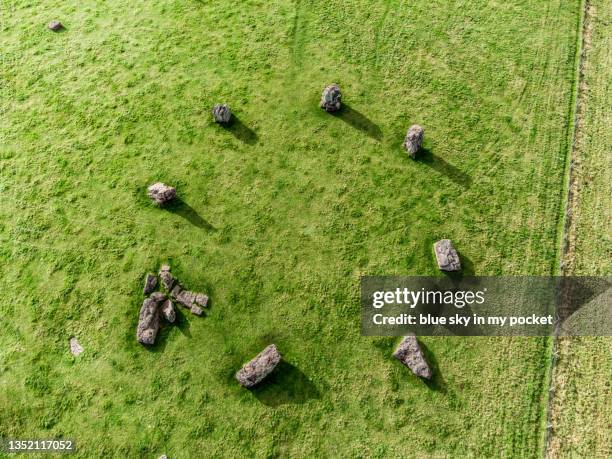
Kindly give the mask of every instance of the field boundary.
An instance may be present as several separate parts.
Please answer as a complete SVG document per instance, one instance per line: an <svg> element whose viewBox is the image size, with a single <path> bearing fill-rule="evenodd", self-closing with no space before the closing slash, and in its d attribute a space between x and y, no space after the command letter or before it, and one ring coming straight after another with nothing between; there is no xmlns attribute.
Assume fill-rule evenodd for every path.
<svg viewBox="0 0 612 459"><path fill-rule="evenodd" d="M580 15L578 26L577 42L575 58L577 65L573 83L572 94L571 112L569 119L572 123L569 129L572 135L567 154L565 183L567 187L561 220L559 239L560 239L558 273L563 276L568 274L567 258L570 253L570 235L572 223L573 209L576 203L577 197L576 191L577 185L575 162L577 154L577 142L582 126L581 122L586 91L584 76L586 56L589 47L591 30L591 0L581 0ZM548 398L546 405L546 422L543 457L550 457L550 447L553 436L552 425L553 404L555 397L555 373L558 360L558 329L553 336L549 373Z"/></svg>

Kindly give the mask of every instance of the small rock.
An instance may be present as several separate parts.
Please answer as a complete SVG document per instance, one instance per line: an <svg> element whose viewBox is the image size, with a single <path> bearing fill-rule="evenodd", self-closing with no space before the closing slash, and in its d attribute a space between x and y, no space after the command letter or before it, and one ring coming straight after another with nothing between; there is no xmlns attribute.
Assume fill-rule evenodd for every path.
<svg viewBox="0 0 612 459"><path fill-rule="evenodd" d="M431 379L432 373L426 361L416 338L414 335L409 335L404 338L393 354L394 357L402 362L406 366L411 369L414 374L425 379Z"/></svg>
<svg viewBox="0 0 612 459"><path fill-rule="evenodd" d="M161 313L164 318L170 323L174 323L176 319L176 313L173 306L172 302L170 299L166 299L162 304L161 309Z"/></svg>
<svg viewBox="0 0 612 459"><path fill-rule="evenodd" d="M434 249L438 265L440 270L452 272L461 270L461 266L459 256L449 239L444 239L436 242L434 245Z"/></svg>
<svg viewBox="0 0 612 459"><path fill-rule="evenodd" d="M156 289L158 279L157 278L154 274L148 273L145 279L145 283L143 291L145 295L148 295Z"/></svg>
<svg viewBox="0 0 612 459"><path fill-rule="evenodd" d="M140 310L138 327L137 328L137 340L143 344L150 345L154 344L156 336L158 332L160 324L159 315L159 302L151 298L146 298L143 303Z"/></svg>
<svg viewBox="0 0 612 459"><path fill-rule="evenodd" d="M341 92L339 86L335 84L326 87L323 91L320 103L320 107L324 109L328 112L334 112L338 111L341 107Z"/></svg>
<svg viewBox="0 0 612 459"><path fill-rule="evenodd" d="M71 353L73 356L77 356L81 354L84 350L85 349L81 346L76 337L71 337L69 341L70 345L70 349Z"/></svg>
<svg viewBox="0 0 612 459"><path fill-rule="evenodd" d="M197 293L194 300L196 304L197 304L205 308L206 308L208 303L208 299L209 299L207 295L201 293Z"/></svg>
<svg viewBox="0 0 612 459"><path fill-rule="evenodd" d="M166 271L170 271L170 266L166 264L165 264L161 266L160 271L161 272Z"/></svg>
<svg viewBox="0 0 612 459"><path fill-rule="evenodd" d="M158 205L163 205L171 201L176 198L177 193L175 188L166 185L160 182L158 182L148 187L148 196Z"/></svg>
<svg viewBox="0 0 612 459"><path fill-rule="evenodd" d="M422 146L424 135L424 130L421 126L417 125L412 125L409 129L405 138L403 145L406 150L410 156L414 159L416 158L416 155Z"/></svg>
<svg viewBox="0 0 612 459"><path fill-rule="evenodd" d="M230 121L232 114L230 109L228 105L224 104L218 104L214 106L212 111L214 118L215 122L220 123L227 123Z"/></svg>
<svg viewBox="0 0 612 459"><path fill-rule="evenodd" d="M59 31L64 28L63 24L61 22L57 21L52 21L48 24L48 28L53 31Z"/></svg>
<svg viewBox="0 0 612 459"><path fill-rule="evenodd" d="M198 316L202 316L203 312L203 310L198 306L194 304L195 305L192 305L190 309L193 314Z"/></svg>
<svg viewBox="0 0 612 459"><path fill-rule="evenodd" d="M276 367L281 360L281 356L277 349L276 345L272 344L265 348L262 352L246 364L236 373L235 377L241 385L247 388L251 388L267 377Z"/></svg>
<svg viewBox="0 0 612 459"><path fill-rule="evenodd" d="M172 274L168 271L162 270L159 274L162 283L166 290L171 291L175 285L176 280Z"/></svg>

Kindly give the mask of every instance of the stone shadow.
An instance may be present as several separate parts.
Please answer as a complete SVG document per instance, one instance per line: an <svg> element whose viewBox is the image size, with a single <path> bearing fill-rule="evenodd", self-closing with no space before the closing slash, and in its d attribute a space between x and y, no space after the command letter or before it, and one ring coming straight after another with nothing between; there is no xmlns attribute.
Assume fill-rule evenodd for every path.
<svg viewBox="0 0 612 459"><path fill-rule="evenodd" d="M163 208L171 212L180 216L195 226L202 229L210 231L214 231L215 229L211 224L199 215L195 209L181 199L177 197Z"/></svg>
<svg viewBox="0 0 612 459"><path fill-rule="evenodd" d="M330 114L342 120L354 128L363 132L372 138L379 141L382 140L383 135L380 127L360 112L352 108L349 104L343 103L339 111L331 113Z"/></svg>
<svg viewBox="0 0 612 459"><path fill-rule="evenodd" d="M437 360L433 352L431 352L427 346L420 340L418 340L424 356L432 372L432 376L429 380L420 378L430 390L446 394L448 390L447 384L442 374Z"/></svg>
<svg viewBox="0 0 612 459"><path fill-rule="evenodd" d="M249 145L253 145L257 143L258 137L256 133L250 128L246 125L233 113L229 122L221 125L225 130L231 133L239 140Z"/></svg>
<svg viewBox="0 0 612 459"><path fill-rule="evenodd" d="M441 174L445 175L452 181L458 185L468 189L471 187L472 181L471 177L459 169L433 153L429 148L422 148L417 154L416 160L428 166Z"/></svg>
<svg viewBox="0 0 612 459"><path fill-rule="evenodd" d="M311 399L316 399L320 398L320 394L316 387L305 374L291 363L282 360L272 373L263 381L252 389L251 392L262 404L269 406L274 407L286 404L302 404Z"/></svg>

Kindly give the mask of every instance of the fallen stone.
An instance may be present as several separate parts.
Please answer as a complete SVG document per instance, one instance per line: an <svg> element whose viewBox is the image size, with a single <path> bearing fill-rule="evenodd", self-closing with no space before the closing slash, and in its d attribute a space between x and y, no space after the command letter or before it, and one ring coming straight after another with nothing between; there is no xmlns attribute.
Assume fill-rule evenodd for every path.
<svg viewBox="0 0 612 459"><path fill-rule="evenodd" d="M178 283L175 284L177 285L175 285L170 293L171 296L176 300L179 296L183 290L182 286Z"/></svg>
<svg viewBox="0 0 612 459"><path fill-rule="evenodd" d="M272 344L265 348L262 352L246 364L236 373L235 377L241 385L247 388L252 388L268 376L275 368L281 360L281 356L277 349L276 345Z"/></svg>
<svg viewBox="0 0 612 459"><path fill-rule="evenodd" d="M166 185L160 182L158 182L148 187L148 195L157 205L161 206L171 201L176 198L177 193L175 188Z"/></svg>
<svg viewBox="0 0 612 459"><path fill-rule="evenodd" d="M174 323L176 319L176 313L173 306L171 299L167 299L162 303L161 308L161 313L164 318L170 323Z"/></svg>
<svg viewBox="0 0 612 459"><path fill-rule="evenodd" d="M203 310L198 306L194 304L195 305L192 305L190 309L193 314L198 316L202 316L203 312Z"/></svg>
<svg viewBox="0 0 612 459"><path fill-rule="evenodd" d="M137 339L141 344L150 345L154 344L160 325L159 302L152 298L146 298L143 303L140 310L138 327L137 328Z"/></svg>
<svg viewBox="0 0 612 459"><path fill-rule="evenodd" d="M165 271L170 271L170 266L166 264L165 264L161 266L160 271L160 272Z"/></svg>
<svg viewBox="0 0 612 459"><path fill-rule="evenodd" d="M168 291L172 291L173 287L175 286L176 280L172 274L171 275L170 271L162 270L159 274L162 284Z"/></svg>
<svg viewBox="0 0 612 459"><path fill-rule="evenodd" d="M176 301L183 306L189 309L191 309L195 304L195 300L196 294L193 292L186 290L182 290L176 297Z"/></svg>
<svg viewBox="0 0 612 459"><path fill-rule="evenodd" d="M206 308L208 303L208 299L209 299L207 295L201 293L197 293L194 300L196 304L205 308Z"/></svg>
<svg viewBox="0 0 612 459"><path fill-rule="evenodd" d="M155 274L148 273L145 279L145 283L143 291L144 295L148 295L155 290L158 281L157 276L153 275Z"/></svg>
<svg viewBox="0 0 612 459"><path fill-rule="evenodd" d="M48 28L53 31L59 31L64 28L63 24L61 22L57 21L52 21L48 24Z"/></svg>
<svg viewBox="0 0 612 459"><path fill-rule="evenodd" d="M167 297L164 293L160 292L154 292L148 297L151 299L155 301L160 304L164 302L167 298Z"/></svg>
<svg viewBox="0 0 612 459"><path fill-rule="evenodd" d="M409 128L403 144L404 147L410 156L414 159L416 158L416 155L422 146L424 135L424 129L418 125L414 125Z"/></svg>
<svg viewBox="0 0 612 459"><path fill-rule="evenodd" d="M215 122L220 123L227 123L230 121L232 114L230 109L228 105L224 104L218 104L214 106L212 111L214 118Z"/></svg>
<svg viewBox="0 0 612 459"><path fill-rule="evenodd" d="M76 337L71 337L69 341L70 345L70 349L71 353L73 356L77 356L84 352L84 348L81 346Z"/></svg>
<svg viewBox="0 0 612 459"><path fill-rule="evenodd" d="M444 239L436 242L434 245L434 249L438 265L440 270L452 272L461 270L461 266L459 256L449 239Z"/></svg>
<svg viewBox="0 0 612 459"><path fill-rule="evenodd" d="M416 337L412 335L404 337L404 338L393 354L394 357L399 360L413 372L417 376L427 379L431 379L432 373L423 354Z"/></svg>
<svg viewBox="0 0 612 459"><path fill-rule="evenodd" d="M341 92L339 86L335 84L326 87L323 91L320 103L320 107L324 109L328 112L334 112L338 111L341 107Z"/></svg>

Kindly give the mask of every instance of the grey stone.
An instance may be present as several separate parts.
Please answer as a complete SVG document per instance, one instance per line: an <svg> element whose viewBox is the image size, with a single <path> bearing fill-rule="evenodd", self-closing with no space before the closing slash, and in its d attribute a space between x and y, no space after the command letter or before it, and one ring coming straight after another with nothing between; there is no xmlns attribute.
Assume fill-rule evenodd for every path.
<svg viewBox="0 0 612 459"><path fill-rule="evenodd" d="M203 312L203 310L198 306L194 304L195 305L192 305L190 309L193 314L198 316L202 316Z"/></svg>
<svg viewBox="0 0 612 459"><path fill-rule="evenodd" d="M224 104L218 104L214 106L212 111L215 122L220 123L227 123L230 121L232 114L230 109L228 105Z"/></svg>
<svg viewBox="0 0 612 459"><path fill-rule="evenodd" d="M147 345L153 345L159 329L160 324L159 307L160 303L152 298L146 298L143 303L140 310L138 327L137 328L137 340L141 343Z"/></svg>
<svg viewBox="0 0 612 459"><path fill-rule="evenodd" d="M176 297L176 301L183 306L190 309L191 309L193 305L194 307L196 294L193 292L186 290L182 290Z"/></svg>
<svg viewBox="0 0 612 459"><path fill-rule="evenodd" d="M171 291L175 285L176 281L176 280L172 274L168 271L160 271L159 275L161 280L162 284L166 290Z"/></svg>
<svg viewBox="0 0 612 459"><path fill-rule="evenodd" d="M272 344L267 347L253 359L247 363L236 373L235 377L241 385L247 388L252 388L268 376L277 366L281 359L281 355L278 351L276 345Z"/></svg>
<svg viewBox="0 0 612 459"><path fill-rule="evenodd" d="M145 279L145 283L143 291L144 295L148 295L155 290L158 281L157 276L153 275L155 274L148 273Z"/></svg>
<svg viewBox="0 0 612 459"><path fill-rule="evenodd" d="M208 303L208 299L209 299L207 295L201 293L197 293L194 300L196 304L205 308L206 308Z"/></svg>
<svg viewBox="0 0 612 459"><path fill-rule="evenodd" d="M409 128L403 144L404 147L410 156L415 159L418 152L422 146L424 135L424 129L418 125L414 125Z"/></svg>
<svg viewBox="0 0 612 459"><path fill-rule="evenodd" d="M174 323L176 319L176 313L174 309L172 301L169 299L167 299L162 303L161 308L161 313L164 318L170 323Z"/></svg>
<svg viewBox="0 0 612 459"><path fill-rule="evenodd" d="M429 367L417 340L415 336L409 335L404 338L393 354L394 357L399 360L413 372L417 376L427 379L431 379L432 373Z"/></svg>
<svg viewBox="0 0 612 459"><path fill-rule="evenodd" d="M341 92L339 86L335 84L331 85L326 87L323 91L320 103L320 107L324 109L328 112L335 112L341 109Z"/></svg>
<svg viewBox="0 0 612 459"><path fill-rule="evenodd" d="M71 354L74 356L77 356L81 354L84 350L84 349L80 344L76 337L71 337L69 341Z"/></svg>
<svg viewBox="0 0 612 459"><path fill-rule="evenodd" d="M434 249L438 265L440 270L452 272L461 270L461 265L459 256L449 239L444 239L436 242L434 245Z"/></svg>
<svg viewBox="0 0 612 459"><path fill-rule="evenodd" d="M154 292L148 297L151 299L156 302L160 304L164 302L167 298L167 297L164 293L160 292Z"/></svg>
<svg viewBox="0 0 612 459"><path fill-rule="evenodd" d="M148 187L148 195L154 202L156 204L160 206L166 204L176 198L177 193L175 188L164 184L160 182L158 182Z"/></svg>
<svg viewBox="0 0 612 459"><path fill-rule="evenodd" d="M166 271L170 271L170 266L166 264L165 264L161 266L160 271L161 272Z"/></svg>
<svg viewBox="0 0 612 459"><path fill-rule="evenodd" d="M48 28L53 31L59 31L64 28L63 24L61 22L57 21L52 21L48 24Z"/></svg>
<svg viewBox="0 0 612 459"><path fill-rule="evenodd" d="M177 285L175 285L170 293L171 296L176 300L179 296L183 290L182 286L178 283L175 284Z"/></svg>

